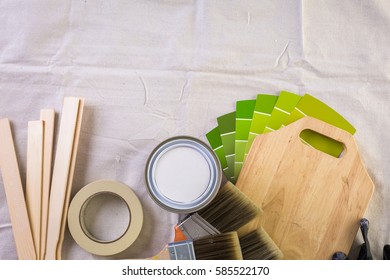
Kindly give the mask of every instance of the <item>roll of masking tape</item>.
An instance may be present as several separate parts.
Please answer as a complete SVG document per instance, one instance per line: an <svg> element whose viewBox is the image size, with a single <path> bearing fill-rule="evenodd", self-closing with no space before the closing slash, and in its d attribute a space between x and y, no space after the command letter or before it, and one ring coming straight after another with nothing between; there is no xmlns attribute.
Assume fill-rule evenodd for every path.
<svg viewBox="0 0 390 280"><path fill-rule="evenodd" d="M141 203L136 195L129 186L115 181L105 180L100 180L91 183L82 188L73 198L68 211L68 224L69 230L76 243L81 247L87 251L94 254L104 256L113 255L121 252L128 248L138 237L142 228L143 222L143 212ZM130 216L129 225L123 234L117 239L110 241L106 241L100 240L93 236L88 230L85 224L84 217L84 212L88 204L96 195L105 195L103 194L114 195L122 199L128 208Z"/></svg>

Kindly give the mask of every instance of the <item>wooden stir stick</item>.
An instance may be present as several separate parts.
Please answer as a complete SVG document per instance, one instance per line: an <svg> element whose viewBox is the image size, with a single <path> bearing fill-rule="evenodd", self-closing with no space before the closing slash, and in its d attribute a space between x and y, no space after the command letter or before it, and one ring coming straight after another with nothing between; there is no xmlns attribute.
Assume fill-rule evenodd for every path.
<svg viewBox="0 0 390 280"><path fill-rule="evenodd" d="M74 164L72 167L72 158L76 152L74 149L75 138L80 128L77 124L80 120L79 119L80 108L83 104L82 99L75 97L65 97L63 106L55 159L53 171L49 207L48 226L45 259L57 259L61 256L56 252L61 239L61 235L63 220L63 216L66 215L68 190L71 186L70 178L73 178Z"/></svg>
<svg viewBox="0 0 390 280"><path fill-rule="evenodd" d="M52 109L44 109L40 111L40 118L44 123L43 155L42 194L42 207L41 230L40 253L40 257L43 258L45 254L46 249L47 227L48 215L49 201L50 187L51 181L52 161L53 147L54 137L55 115L55 111Z"/></svg>
<svg viewBox="0 0 390 280"><path fill-rule="evenodd" d="M0 165L9 211L11 221L15 240L17 253L20 260L35 260L36 258L35 249L26 205L18 164L9 119L0 119Z"/></svg>
<svg viewBox="0 0 390 280"><path fill-rule="evenodd" d="M84 104L84 100L80 99L79 109L77 117L76 127L74 140L70 165L69 177L68 178L67 191L65 199L65 203L64 208L61 224L60 236L59 241L57 247L56 255L57 255L56 259L59 260L61 259L62 246L64 238L66 225L67 221L67 215L70 202L70 198L72 186L77 153L80 134L82 118L83 114Z"/></svg>
<svg viewBox="0 0 390 280"><path fill-rule="evenodd" d="M35 251L37 259L41 259L40 253L41 241L41 229L42 207L42 175L43 153L43 134L44 126L43 121L30 121L28 124L28 134L27 157L26 192L26 203L30 221L31 229L35 246Z"/></svg>

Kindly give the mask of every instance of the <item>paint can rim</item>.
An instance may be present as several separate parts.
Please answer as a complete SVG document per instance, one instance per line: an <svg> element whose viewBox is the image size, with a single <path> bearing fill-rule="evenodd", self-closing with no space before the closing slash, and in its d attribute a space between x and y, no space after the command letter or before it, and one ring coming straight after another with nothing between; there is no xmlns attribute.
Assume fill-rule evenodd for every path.
<svg viewBox="0 0 390 280"><path fill-rule="evenodd" d="M154 201L157 204L161 207L171 212L180 213L190 213L198 211L208 205L215 197L220 187L222 179L222 169L219 161L214 151L204 142L196 138L189 136L175 136L165 140L155 147L149 156L147 162L145 169L145 179L147 190L150 196ZM188 147L192 148L201 154L207 162L210 170L210 179L208 185L203 193L199 197L192 201L186 202L175 201L165 196L159 189L156 183L154 172L159 159L165 153L172 149L178 147Z"/></svg>

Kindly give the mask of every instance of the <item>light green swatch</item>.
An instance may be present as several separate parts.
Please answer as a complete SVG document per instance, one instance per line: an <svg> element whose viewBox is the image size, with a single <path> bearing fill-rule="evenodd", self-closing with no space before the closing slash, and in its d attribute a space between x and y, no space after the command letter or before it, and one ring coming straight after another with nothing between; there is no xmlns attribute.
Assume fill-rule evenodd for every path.
<svg viewBox="0 0 390 280"><path fill-rule="evenodd" d="M263 133L265 133L280 129L284 123L289 117L291 113L301 99L301 96L294 93L289 92L285 91L281 91L281 92L277 101L271 114L270 120L265 128Z"/></svg>
<svg viewBox="0 0 390 280"><path fill-rule="evenodd" d="M235 147L235 156L234 173L234 177L237 179L241 170L243 165L246 146L247 143L252 120L254 109L256 104L256 100L243 100L236 102L236 124Z"/></svg>
<svg viewBox="0 0 390 280"><path fill-rule="evenodd" d="M211 147L220 161L221 167L223 170L224 173L228 168L226 160L221 137L219 132L219 128L217 127L207 133L206 136Z"/></svg>
<svg viewBox="0 0 390 280"><path fill-rule="evenodd" d="M235 183L234 171L235 151L235 126L236 112L233 112L226 114L217 118L218 125L221 138L224 150L228 168L225 174L228 180Z"/></svg>
<svg viewBox="0 0 390 280"><path fill-rule="evenodd" d="M356 129L345 119L333 109L321 101L308 94L305 94L298 103L287 120L285 121L284 125L287 125L305 116L310 116L318 119L345 130L352 134L356 133ZM305 130L300 135L302 139L308 144L319 150L334 156L337 157L341 154L344 149L343 145L337 141L309 130Z"/></svg>
<svg viewBox="0 0 390 280"><path fill-rule="evenodd" d="M256 103L251 124L248 140L245 151L245 156L244 161L256 136L262 134L269 121L271 114L276 103L278 99L278 96L265 94L259 94L256 99Z"/></svg>

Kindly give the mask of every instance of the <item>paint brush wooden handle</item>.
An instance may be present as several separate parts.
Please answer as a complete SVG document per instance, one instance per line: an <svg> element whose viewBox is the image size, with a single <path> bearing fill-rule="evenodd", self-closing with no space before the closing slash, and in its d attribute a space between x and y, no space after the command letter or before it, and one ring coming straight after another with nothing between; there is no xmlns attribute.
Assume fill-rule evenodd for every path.
<svg viewBox="0 0 390 280"><path fill-rule="evenodd" d="M175 229L175 235L174 240L175 242L179 241L183 241L188 239L183 232L179 227L180 226L176 225L174 231Z"/></svg>
<svg viewBox="0 0 390 280"><path fill-rule="evenodd" d="M167 245L156 255L146 259L147 260L168 260L172 259L170 257L169 248L168 250L168 245Z"/></svg>

